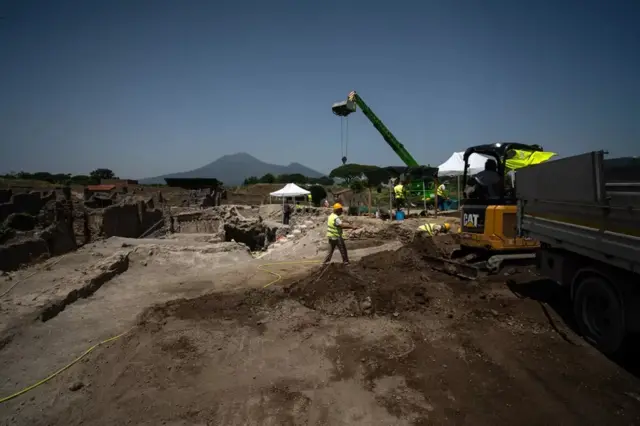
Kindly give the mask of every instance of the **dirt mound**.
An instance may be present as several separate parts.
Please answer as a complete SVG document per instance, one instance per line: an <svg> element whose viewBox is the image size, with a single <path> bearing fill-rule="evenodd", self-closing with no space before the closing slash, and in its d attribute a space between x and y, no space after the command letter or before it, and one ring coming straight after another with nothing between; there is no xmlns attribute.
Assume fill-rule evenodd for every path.
<svg viewBox="0 0 640 426"><path fill-rule="evenodd" d="M398 250L381 252L364 257L358 262L352 265L331 264L321 268L314 274L292 284L287 290L290 296L296 298L305 306L329 314L342 316L379 315L399 315L400 312L425 310L436 293L442 292L443 287L436 284L453 278L431 270L422 260L420 251L412 247L404 247Z"/></svg>
<svg viewBox="0 0 640 426"><path fill-rule="evenodd" d="M352 233L356 238L361 234L365 237L372 237L388 241L399 240L406 244L414 238L415 230L404 227L399 223L391 223L390 225L386 226L381 230L375 229L367 229L357 230Z"/></svg>
<svg viewBox="0 0 640 426"><path fill-rule="evenodd" d="M428 236L424 233L416 233L414 238L409 242L408 247L420 254L436 257L444 257L448 258L455 249L459 247L460 236L456 234L446 234L433 237Z"/></svg>
<svg viewBox="0 0 640 426"><path fill-rule="evenodd" d="M205 295L192 299L179 299L148 308L139 318L138 323L141 327L154 328L160 328L168 318L183 320L207 321L216 320L237 321L240 325L261 327L261 322L255 318L264 310L284 299L285 295L278 288L272 289L255 289L233 293L214 293Z"/></svg>

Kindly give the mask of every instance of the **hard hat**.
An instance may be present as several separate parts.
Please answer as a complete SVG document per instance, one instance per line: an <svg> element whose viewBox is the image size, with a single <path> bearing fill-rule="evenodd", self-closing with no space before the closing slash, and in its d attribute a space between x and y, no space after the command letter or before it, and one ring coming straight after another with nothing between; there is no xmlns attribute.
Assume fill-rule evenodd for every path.
<svg viewBox="0 0 640 426"><path fill-rule="evenodd" d="M447 232L451 229L451 225L448 223L444 223L443 226L443 230L444 228L445 232Z"/></svg>
<svg viewBox="0 0 640 426"><path fill-rule="evenodd" d="M342 209L343 207L340 203L336 203L333 205L333 209L335 210Z"/></svg>

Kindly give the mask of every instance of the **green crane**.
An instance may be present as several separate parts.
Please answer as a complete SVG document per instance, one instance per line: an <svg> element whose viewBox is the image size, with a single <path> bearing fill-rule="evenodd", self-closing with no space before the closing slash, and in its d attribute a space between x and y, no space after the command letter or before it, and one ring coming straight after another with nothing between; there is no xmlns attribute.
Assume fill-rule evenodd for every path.
<svg viewBox="0 0 640 426"><path fill-rule="evenodd" d="M385 141L406 165L412 167L420 165L412 156L375 114L355 91L350 92L346 101L335 103L332 107L332 112L336 115L342 117L346 117L357 110L359 106L363 113L369 120L382 136ZM346 164L346 156L342 161Z"/></svg>

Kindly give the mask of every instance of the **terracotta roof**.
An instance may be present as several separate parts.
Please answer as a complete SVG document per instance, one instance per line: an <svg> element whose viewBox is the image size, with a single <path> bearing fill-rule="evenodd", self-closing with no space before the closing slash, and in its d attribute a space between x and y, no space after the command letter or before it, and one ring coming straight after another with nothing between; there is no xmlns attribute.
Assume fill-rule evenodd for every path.
<svg viewBox="0 0 640 426"><path fill-rule="evenodd" d="M107 191L105 192L111 191L116 188L116 185L101 184L99 185L88 185L87 188L90 191Z"/></svg>

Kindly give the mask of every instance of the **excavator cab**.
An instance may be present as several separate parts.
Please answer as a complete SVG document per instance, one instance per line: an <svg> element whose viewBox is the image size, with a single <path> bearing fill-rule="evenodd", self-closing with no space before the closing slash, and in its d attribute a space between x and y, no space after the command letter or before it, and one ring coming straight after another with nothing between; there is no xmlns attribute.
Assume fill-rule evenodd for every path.
<svg viewBox="0 0 640 426"><path fill-rule="evenodd" d="M517 201L515 195L515 180L513 175L509 176L508 171L522 166L516 166L519 156L526 155L530 157L535 153L544 151L541 146L507 142L475 146L466 150L464 154L465 168L463 176L464 194L461 204L461 214L460 245L464 252L474 251L495 252L531 252L540 246L538 242L518 237L516 226ZM469 159L473 153L488 157L484 170L472 177L469 168Z"/></svg>

